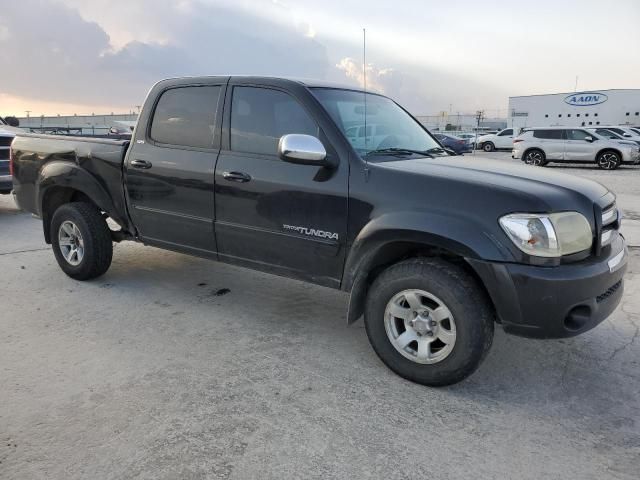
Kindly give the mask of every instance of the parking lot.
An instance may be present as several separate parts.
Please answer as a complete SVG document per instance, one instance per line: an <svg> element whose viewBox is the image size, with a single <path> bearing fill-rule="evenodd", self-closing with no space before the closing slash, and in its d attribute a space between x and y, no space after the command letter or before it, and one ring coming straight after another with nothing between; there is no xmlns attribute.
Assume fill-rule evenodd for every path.
<svg viewBox="0 0 640 480"><path fill-rule="evenodd" d="M573 339L538 341L507 336L498 328L492 350L478 372L461 384L437 390L410 383L388 371L369 346L362 323L346 326L347 296L340 292L132 243L117 244L111 269L102 278L81 284L63 275L42 236L40 222L17 210L10 196L0 196L0 331L0 479L51 478L230 478L234 479L333 478L621 478L637 479L640 455L640 166L603 171L587 166L549 166L553 170L598 180L615 192L625 218L622 231L631 246L625 296L618 310L598 328ZM487 158L514 163L507 152L474 154L480 164Z"/></svg>

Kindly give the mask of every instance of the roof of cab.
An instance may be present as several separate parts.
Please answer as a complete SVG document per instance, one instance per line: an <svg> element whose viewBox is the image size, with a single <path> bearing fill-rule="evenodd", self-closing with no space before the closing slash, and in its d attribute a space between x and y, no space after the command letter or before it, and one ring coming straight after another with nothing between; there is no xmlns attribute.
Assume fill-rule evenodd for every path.
<svg viewBox="0 0 640 480"><path fill-rule="evenodd" d="M238 79L249 79L257 81L261 80L291 82L303 85L309 88L333 88L358 91L365 92L362 88L358 86L335 82L317 79L293 77L258 75L212 75L210 76L193 76L173 77L164 79L157 83L161 83L174 80L185 80L190 79L194 80L201 79L226 77L230 77L231 80ZM378 92L369 92L373 94Z"/></svg>

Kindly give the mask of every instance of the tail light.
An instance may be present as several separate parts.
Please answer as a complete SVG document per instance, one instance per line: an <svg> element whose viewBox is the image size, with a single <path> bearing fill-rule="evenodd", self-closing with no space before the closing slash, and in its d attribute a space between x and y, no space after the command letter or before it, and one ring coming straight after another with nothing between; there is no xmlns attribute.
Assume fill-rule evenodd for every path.
<svg viewBox="0 0 640 480"><path fill-rule="evenodd" d="M11 176L13 177L14 175L14 170L15 154L13 148L10 148L9 165L9 171Z"/></svg>

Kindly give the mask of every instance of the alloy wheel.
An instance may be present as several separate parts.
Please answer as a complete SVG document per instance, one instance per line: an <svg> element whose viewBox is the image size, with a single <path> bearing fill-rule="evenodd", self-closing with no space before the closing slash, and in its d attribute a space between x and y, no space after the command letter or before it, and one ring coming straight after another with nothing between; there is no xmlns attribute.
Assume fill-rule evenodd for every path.
<svg viewBox="0 0 640 480"><path fill-rule="evenodd" d="M400 292L392 297L385 308L385 329L389 340L396 350L406 358L416 363L423 364L434 364L440 362L449 356L453 350L457 338L455 321L451 312L441 299L423 290L411 289Z"/></svg>
<svg viewBox="0 0 640 480"><path fill-rule="evenodd" d="M73 266L77 266L81 263L84 256L84 241L81 233L76 224L71 221L67 220L60 225L58 232L58 244L63 256L68 263Z"/></svg>
<svg viewBox="0 0 640 480"><path fill-rule="evenodd" d="M534 152L529 152L526 157L525 163L529 165L539 166L543 163L544 159L542 153L538 151L532 151Z"/></svg>
<svg viewBox="0 0 640 480"><path fill-rule="evenodd" d="M604 152L599 158L598 163L601 168L606 169L615 169L618 165L618 157L615 153L611 152Z"/></svg>

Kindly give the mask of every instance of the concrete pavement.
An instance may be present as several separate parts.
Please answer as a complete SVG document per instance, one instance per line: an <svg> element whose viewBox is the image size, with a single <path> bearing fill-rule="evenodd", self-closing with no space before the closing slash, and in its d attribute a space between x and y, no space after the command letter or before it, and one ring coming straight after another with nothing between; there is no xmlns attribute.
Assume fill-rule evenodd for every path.
<svg viewBox="0 0 640 480"><path fill-rule="evenodd" d="M18 211L8 197L0 199L0 479L150 479L227 478L231 479L346 478L402 479L425 478L520 478L637 479L640 462L640 249L631 249L625 296L620 308L597 329L570 340L536 341L507 336L498 328L491 352L478 372L461 384L438 390L406 382L386 369L370 348L362 324L346 327L347 296L336 291L130 243L117 244L110 272L93 282L76 282L63 275L42 238L40 222ZM640 171L601 177L621 185L619 200L629 217L640 210L635 191Z"/></svg>

